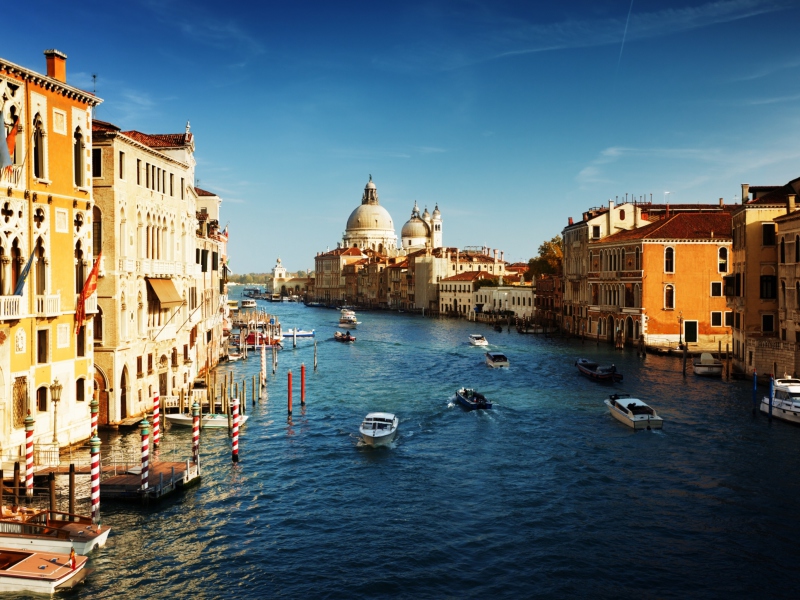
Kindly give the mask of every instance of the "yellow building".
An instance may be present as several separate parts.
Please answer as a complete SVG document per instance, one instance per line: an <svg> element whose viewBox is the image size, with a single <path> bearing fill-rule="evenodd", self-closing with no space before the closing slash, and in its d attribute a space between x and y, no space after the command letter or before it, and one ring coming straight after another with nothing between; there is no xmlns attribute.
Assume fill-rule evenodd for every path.
<svg viewBox="0 0 800 600"><path fill-rule="evenodd" d="M0 439L0 452L5 460L18 456L25 440L24 422L28 409L34 419L34 443L66 445L90 438L90 403L92 396L93 351L91 318L76 336L75 315L78 295L93 264L91 109L101 100L66 83L66 55L56 50L47 50L45 75L0 59L0 110L3 128L0 143L7 143L11 163L0 170L0 218L4 224L0 236ZM13 294L30 258L32 264L21 295ZM96 312L96 295L86 303L87 317ZM55 380L60 386L60 401L54 402Z"/></svg>

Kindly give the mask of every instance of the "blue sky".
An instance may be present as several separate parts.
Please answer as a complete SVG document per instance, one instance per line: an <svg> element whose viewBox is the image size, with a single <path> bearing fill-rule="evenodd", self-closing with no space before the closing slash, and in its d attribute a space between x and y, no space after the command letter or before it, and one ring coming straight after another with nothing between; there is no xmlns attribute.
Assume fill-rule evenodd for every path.
<svg viewBox="0 0 800 600"><path fill-rule="evenodd" d="M398 233L416 200L422 208L439 204L447 246L484 245L504 250L507 260L528 260L542 241L560 232L569 217L625 194L675 202L739 201L740 184L781 184L800 175L800 50L795 34L800 6L789 0L502 2L276 2L252 4L174 0L76 3L65 10L37 0L20 4L14 17L7 10L0 57L44 72L44 49L54 47L68 54L67 82L91 91L91 73L97 73L98 118L149 133L181 132L188 119L196 136L199 186L223 196L223 222L230 222L230 255L234 272L268 271L279 255L289 270L313 268L314 253L336 245L371 173Z"/></svg>

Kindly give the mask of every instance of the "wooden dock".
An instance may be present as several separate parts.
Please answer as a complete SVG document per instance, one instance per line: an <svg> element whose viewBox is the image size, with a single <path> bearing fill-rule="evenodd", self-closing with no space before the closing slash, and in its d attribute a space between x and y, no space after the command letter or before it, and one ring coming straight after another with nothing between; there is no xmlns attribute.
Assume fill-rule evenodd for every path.
<svg viewBox="0 0 800 600"><path fill-rule="evenodd" d="M101 478L100 493L102 499L123 500L133 500L145 503L162 498L177 491L191 487L200 483L200 471L198 466L188 460L184 462L163 462L151 463L149 467L148 488L144 490L141 487L141 466L132 467L122 473Z"/></svg>

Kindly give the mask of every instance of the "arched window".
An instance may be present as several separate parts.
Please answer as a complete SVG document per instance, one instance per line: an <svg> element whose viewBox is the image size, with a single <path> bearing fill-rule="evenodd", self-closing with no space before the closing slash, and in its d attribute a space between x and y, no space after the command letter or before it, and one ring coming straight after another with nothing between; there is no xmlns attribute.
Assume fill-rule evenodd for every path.
<svg viewBox="0 0 800 600"><path fill-rule="evenodd" d="M48 390L46 386L42 386L37 389L36 393L37 407L38 411L42 412L46 412L48 409Z"/></svg>
<svg viewBox="0 0 800 600"><path fill-rule="evenodd" d="M84 145L83 136L79 128L76 128L74 133L73 142L74 179L75 186L80 187L84 186L85 167L84 150Z"/></svg>
<svg viewBox="0 0 800 600"><path fill-rule="evenodd" d="M637 247L635 250L635 270L640 270L641 268L641 257L640 248Z"/></svg>
<svg viewBox="0 0 800 600"><path fill-rule="evenodd" d="M75 268L75 293L80 294L82 290L85 280L84 253L81 246L80 240L75 246L74 256Z"/></svg>
<svg viewBox="0 0 800 600"><path fill-rule="evenodd" d="M674 273L674 261L675 263L674 249L671 247L666 247L664 255L664 273Z"/></svg>
<svg viewBox="0 0 800 600"><path fill-rule="evenodd" d="M718 271L721 273L728 273L728 252L727 248L721 247L718 251Z"/></svg>
<svg viewBox="0 0 800 600"><path fill-rule="evenodd" d="M781 236L780 249L780 263L783 264L785 263L785 238Z"/></svg>
<svg viewBox="0 0 800 600"><path fill-rule="evenodd" d="M781 296L780 303L781 301L780 307L785 309L786 305L786 285L785 281L781 280Z"/></svg>
<svg viewBox="0 0 800 600"><path fill-rule="evenodd" d="M664 308L667 310L673 310L675 306L675 295L674 286L669 284L665 286L664 297Z"/></svg>
<svg viewBox="0 0 800 600"><path fill-rule="evenodd" d="M75 395L76 401L81 402L85 401L85 392L86 388L85 383L85 379L81 378L76 381Z"/></svg>
<svg viewBox="0 0 800 600"><path fill-rule="evenodd" d="M44 139L44 129L41 115L37 113L33 122L33 161L34 177L40 179L46 179Z"/></svg>
<svg viewBox="0 0 800 600"><path fill-rule="evenodd" d="M624 221L625 219L625 210L621 209L620 208L619 214L619 218Z"/></svg>
<svg viewBox="0 0 800 600"><path fill-rule="evenodd" d="M93 323L94 341L102 345L103 335L103 313L102 309L98 306L96 315L94 316Z"/></svg>
<svg viewBox="0 0 800 600"><path fill-rule="evenodd" d="M38 238L34 252L36 260L35 286L37 295L42 295L46 294L46 264L45 251L42 238Z"/></svg>
<svg viewBox="0 0 800 600"><path fill-rule="evenodd" d="M99 208L95 205L92 211L92 217L93 257L97 257L102 250L102 214Z"/></svg>

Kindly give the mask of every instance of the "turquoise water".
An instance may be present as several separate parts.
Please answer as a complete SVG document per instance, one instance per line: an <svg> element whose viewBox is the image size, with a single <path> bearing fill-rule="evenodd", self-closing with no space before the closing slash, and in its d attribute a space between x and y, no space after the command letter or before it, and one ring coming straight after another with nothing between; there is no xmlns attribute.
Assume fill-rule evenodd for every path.
<svg viewBox="0 0 800 600"><path fill-rule="evenodd" d="M262 304L280 315L284 327L316 328L320 369L313 371L313 341L302 340L280 352L277 375L269 375L268 399L247 408L250 419L241 432L241 463L232 466L227 431L203 431L202 449L202 485L151 509L104 503L103 522L114 527L108 546L91 557L94 573L86 585L66 597L281 597L367 598L382 595L412 598L543 597L650 598L787 597L797 591L798 523L794 509L800 486L798 480L800 428L753 415L749 383L682 377L678 359L615 351L607 345L494 331L481 324L363 311L355 345L332 342L339 313L296 304ZM634 432L611 418L602 400L613 390L627 391L646 399L666 419L662 432ZM400 415L399 437L390 449L360 447L356 432L363 415L373 409ZM593 383L579 376L573 362L579 355L616 363L626 380L613 386ZM509 369L488 369L483 362L483 350L467 344L469 333L482 333L512 360ZM495 403L491 411L466 412L452 402L453 392L463 385L477 388ZM258 357L230 365L239 381L259 371ZM287 369L294 371L294 415L287 419ZM300 363L307 365L307 405L302 411L299 401ZM189 453L190 432L170 430L165 438L185 443ZM117 441L137 444L134 434Z"/></svg>

